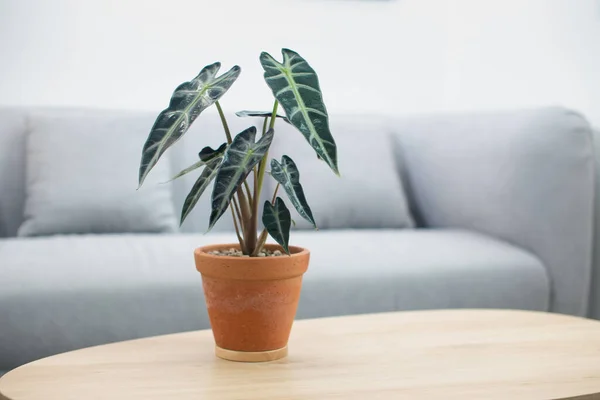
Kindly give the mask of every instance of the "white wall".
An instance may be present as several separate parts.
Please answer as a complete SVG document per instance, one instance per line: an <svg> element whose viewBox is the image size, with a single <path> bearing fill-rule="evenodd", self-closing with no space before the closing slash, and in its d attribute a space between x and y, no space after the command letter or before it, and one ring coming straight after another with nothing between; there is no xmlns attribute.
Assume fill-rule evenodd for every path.
<svg viewBox="0 0 600 400"><path fill-rule="evenodd" d="M327 106L332 111L417 112L562 104L579 109L600 126L600 6L598 0L462 0L452 1L412 0L379 1L369 0L222 0L218 1L190 0L149 1L139 0L0 0L0 105L62 105L161 110L168 102L169 96L176 85L193 77L202 66L220 59L226 69L236 63L243 68L243 75L221 103L228 109L269 109L272 99L262 79L258 56L262 49L278 56L280 47L289 47L301 53L319 72Z"/></svg>
<svg viewBox="0 0 600 400"><path fill-rule="evenodd" d="M489 1L466 0L453 3L461 6L450 9L448 34L450 38L445 95L445 106L449 108L493 108L498 106L552 104L561 104L581 110L596 124L600 124L600 0L520 0Z"/></svg>

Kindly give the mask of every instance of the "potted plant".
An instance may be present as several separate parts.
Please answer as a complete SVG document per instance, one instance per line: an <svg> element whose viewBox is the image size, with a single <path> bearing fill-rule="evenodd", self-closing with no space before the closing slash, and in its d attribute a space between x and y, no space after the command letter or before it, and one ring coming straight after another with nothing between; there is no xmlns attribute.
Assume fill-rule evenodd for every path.
<svg viewBox="0 0 600 400"><path fill-rule="evenodd" d="M204 67L194 79L177 87L172 95L169 106L159 114L143 147L139 176L140 186L167 149L184 135L195 120L205 109L215 104L223 126L226 142L216 149L205 147L199 153L199 161L177 174L174 179L201 168L201 173L184 202L180 219L182 223L213 180L209 231L230 208L238 240L238 244L218 244L199 248L194 251L196 267L201 274L208 312L216 344L216 355L222 358L239 361L267 361L287 356L287 343L296 311L301 289L302 277L308 266L309 250L289 245L289 235L292 221L290 212L281 198L277 196L279 188L283 189L298 214L316 227L312 212L304 195L297 166L289 156L284 155L281 160L268 159L269 148L274 136L277 117L296 127L314 149L317 155L338 175L336 144L329 130L328 116L315 71L297 52L282 48L283 61L279 62L266 52L260 54L265 80L276 99L271 112L241 111L235 114L240 117L264 117L261 135L257 140L257 129L253 125L232 137L219 100L240 75L241 69L237 65L218 77L219 62ZM258 218L264 179L269 165L269 175L277 182L276 191L263 202L262 227L260 235ZM265 244L269 234L278 244ZM276 114L280 105L287 117Z"/></svg>

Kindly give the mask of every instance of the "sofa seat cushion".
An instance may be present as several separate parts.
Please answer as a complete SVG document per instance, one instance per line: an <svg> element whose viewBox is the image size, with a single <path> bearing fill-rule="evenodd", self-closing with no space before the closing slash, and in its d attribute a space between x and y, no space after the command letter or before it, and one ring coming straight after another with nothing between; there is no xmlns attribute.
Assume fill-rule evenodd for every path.
<svg viewBox="0 0 600 400"><path fill-rule="evenodd" d="M311 249L311 261L305 280L298 317L303 318L388 311L449 308L505 308L512 309L549 310L550 285L545 268L540 260L526 251L484 235L458 230L427 230L359 231L321 232L303 235L296 233L293 237L295 243Z"/></svg>
<svg viewBox="0 0 600 400"><path fill-rule="evenodd" d="M231 232L205 235L192 234L154 235L90 235L3 239L0 244L0 368L5 370L41 357L83 347L133 338L209 327L202 292L200 275L196 272L192 254L195 247L215 243L233 243L236 236ZM525 251L482 235L461 231L393 230L356 230L348 231L292 232L293 243L311 249L311 263L306 276L298 314L300 318L362 313L434 308L477 307L512 308L547 310L549 298L549 283L543 266L539 260Z"/></svg>

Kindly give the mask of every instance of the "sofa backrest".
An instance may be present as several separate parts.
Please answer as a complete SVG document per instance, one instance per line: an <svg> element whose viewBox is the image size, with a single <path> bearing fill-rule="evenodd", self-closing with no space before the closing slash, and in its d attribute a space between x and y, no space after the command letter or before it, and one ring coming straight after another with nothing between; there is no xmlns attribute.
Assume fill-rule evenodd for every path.
<svg viewBox="0 0 600 400"><path fill-rule="evenodd" d="M594 145L596 158L596 162L595 166L596 170L595 193L595 198L596 206L594 220L594 249L590 303L590 312L589 316L596 319L600 319L600 236L600 130L596 129L593 131L594 137Z"/></svg>
<svg viewBox="0 0 600 400"><path fill-rule="evenodd" d="M552 287L551 310L576 315L586 315L590 289L593 232L595 160L590 123L579 113L560 107L424 116L398 119L393 126L397 130L398 159L402 159L404 180L410 194L412 209L419 225L440 229L465 229L482 233L513 244L536 255L546 267Z"/></svg>
<svg viewBox="0 0 600 400"><path fill-rule="evenodd" d="M317 155L300 132L287 123L279 123L269 156L280 161L283 155L287 155L293 159L299 170L301 183L319 229L379 229L412 228L414 224L410 213L393 147L394 134L388 119L372 115L331 115L330 120L331 131L336 143L338 156L339 178L324 161L318 159ZM297 229L312 229L312 225L301 218L294 217ZM280 194L282 199L287 199L286 194ZM287 208L294 209L289 203Z"/></svg>
<svg viewBox="0 0 600 400"><path fill-rule="evenodd" d="M290 125L278 118L275 139L271 149L270 158L279 158L284 154L291 156L297 163L308 200L313 209L320 229L337 228L401 228L414 226L408 211L392 148L392 133L385 119L377 117L339 115L331 119L332 132L338 143L340 168L343 179L337 178L324 162L319 160L302 135ZM144 127L149 131L156 117L157 112L136 112L67 108L0 108L0 237L14 237L23 219L23 211L26 195L26 140L28 130L35 126L38 116L51 112L60 117L68 118L75 112L79 118L90 117L90 121L97 120L98 115L105 115L113 121L123 120L130 127ZM222 125L216 110L211 108L195 121L187 134L168 151L160 162L169 162L173 175L197 161L199 151L205 146L217 147L225 141ZM205 194L181 228L182 232L206 232L210 210L210 196ZM186 196L197 178L197 171L170 183L176 212L179 213ZM253 124L261 129L263 118L240 118L228 113L228 121L233 135ZM259 211L262 211L262 202L271 196L275 187L275 180L267 178ZM227 214L215 227L215 231L234 230L231 220ZM298 217L294 218L299 229L311 229L310 224ZM282 190L280 197L287 199Z"/></svg>
<svg viewBox="0 0 600 400"><path fill-rule="evenodd" d="M23 209L25 198L25 143L26 121L26 110L13 108L0 108L0 237L15 236L16 232L22 221Z"/></svg>
<svg viewBox="0 0 600 400"><path fill-rule="evenodd" d="M0 237L16 237L17 231L23 220L23 214L26 195L26 145L27 133L35 124L37 116L51 112L60 117L68 118L75 113L81 118L90 117L90 121L99 115L105 115L118 122L120 118L131 127L138 125L149 131L158 113L150 112L137 112L68 108L0 108ZM160 162L168 162L172 172L179 171L197 161L198 151L205 145L219 145L223 140L222 128L217 124L209 121L220 121L216 114L212 118L201 118L192 127L189 133L168 152ZM200 222L208 221L209 210L206 204L202 204L190 215L181 230L185 232L203 232L207 227ZM174 204L178 213L189 190L197 177L195 173L171 183ZM234 229L228 219L224 217L215 228L216 231ZM140 144L140 154L134 154L133 157L140 157L143 142ZM208 202L207 196L200 201ZM137 188L132 186L132 192Z"/></svg>

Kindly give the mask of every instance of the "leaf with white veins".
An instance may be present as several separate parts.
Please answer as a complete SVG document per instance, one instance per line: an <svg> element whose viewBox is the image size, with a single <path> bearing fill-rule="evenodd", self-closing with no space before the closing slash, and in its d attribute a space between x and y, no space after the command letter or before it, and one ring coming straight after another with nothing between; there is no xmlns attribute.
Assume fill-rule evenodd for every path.
<svg viewBox="0 0 600 400"><path fill-rule="evenodd" d="M292 204L298 213L300 215L309 222L316 228L316 224L314 220L312 212L306 200L303 189L300 183L300 175L295 163L291 158L283 154L281 163L274 159L271 160L271 174L276 181L281 185L287 194Z"/></svg>
<svg viewBox="0 0 600 400"><path fill-rule="evenodd" d="M225 212L235 192L253 168L264 157L270 146L275 132L270 128L258 141L255 142L256 132L256 127L250 127L237 135L227 149L224 155L223 162L216 177L212 195L212 210L209 223L210 230L218 220Z"/></svg>
<svg viewBox="0 0 600 400"><path fill-rule="evenodd" d="M270 117L272 116L272 112L266 111L254 111L242 110L244 111L240 111L236 112L236 116L241 117ZM284 120L285 122L290 123L290 122L286 116L283 116L278 114L277 113L276 118L280 118Z"/></svg>
<svg viewBox="0 0 600 400"><path fill-rule="evenodd" d="M274 205L265 200L262 220L266 230L276 242L282 246L284 250L288 255L290 254L288 244L291 225L291 219L290 212L285 205L284 201L279 197L277 197Z"/></svg>
<svg viewBox="0 0 600 400"><path fill-rule="evenodd" d="M318 156L324 160L337 175L339 175L337 163L337 149L329 127L328 114L322 96L317 75L313 68L296 52L283 48L283 63L279 62L266 52L261 53L260 60L264 70L264 77L266 82L271 89L275 97L284 109L289 120L303 135L316 152Z"/></svg>
<svg viewBox="0 0 600 400"><path fill-rule="evenodd" d="M227 147L227 143L223 143L217 150L213 150L211 147L207 146L200 151L199 155L200 161L195 163L181 171L165 183L170 182L187 174L207 164L211 160L217 157L221 157L221 158Z"/></svg>
<svg viewBox="0 0 600 400"><path fill-rule="evenodd" d="M206 165L199 178L198 178L184 202L180 222L181 225L197 203L204 191L210 184L217 174L222 161L224 157L216 157L206 163Z"/></svg>
<svg viewBox="0 0 600 400"><path fill-rule="evenodd" d="M199 153L199 157L201 161L207 162L214 158L218 156L221 156L225 151L227 147L227 143L223 143L220 147L215 150L214 150L209 146L204 147Z"/></svg>
<svg viewBox="0 0 600 400"><path fill-rule="evenodd" d="M172 95L169 106L159 114L143 147L139 171L139 187L143 184L144 180L166 150L183 136L201 112L221 98L231 86L240 74L240 67L235 66L217 78L216 76L221 64L217 62L203 68L195 78L178 86Z"/></svg>

